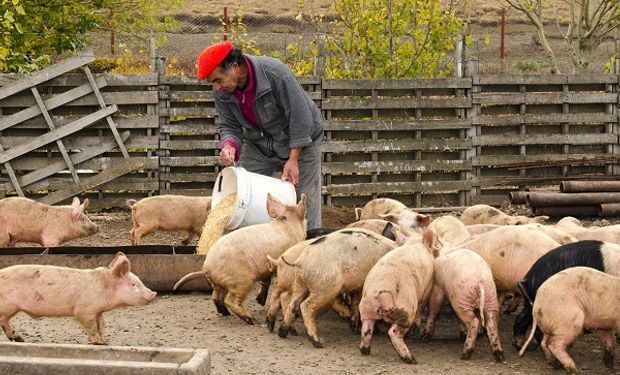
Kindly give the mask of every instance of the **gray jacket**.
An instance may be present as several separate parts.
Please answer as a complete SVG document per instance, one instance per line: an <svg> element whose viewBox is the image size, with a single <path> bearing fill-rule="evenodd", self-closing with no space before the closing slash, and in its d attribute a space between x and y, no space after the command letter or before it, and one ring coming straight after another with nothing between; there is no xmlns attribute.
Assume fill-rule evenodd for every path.
<svg viewBox="0 0 620 375"><path fill-rule="evenodd" d="M218 126L220 131L222 140L233 139L241 148L244 140L252 143L268 157L275 156L284 159L288 159L291 148L304 147L310 145L313 141L323 136L323 128L321 112L301 86L292 71L281 61L270 57L246 55L254 67L256 86L256 97L253 105L259 125L258 129L246 121L234 93L224 92L214 92L215 106L219 116Z"/></svg>

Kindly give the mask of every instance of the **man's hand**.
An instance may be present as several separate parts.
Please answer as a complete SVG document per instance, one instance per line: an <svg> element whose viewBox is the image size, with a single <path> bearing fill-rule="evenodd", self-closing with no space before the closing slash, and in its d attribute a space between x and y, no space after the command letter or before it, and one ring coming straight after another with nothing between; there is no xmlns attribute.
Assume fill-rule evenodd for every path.
<svg viewBox="0 0 620 375"><path fill-rule="evenodd" d="M299 178L298 157L302 148L293 148L291 150L289 158L283 167L282 180L288 181L295 185L299 184Z"/></svg>
<svg viewBox="0 0 620 375"><path fill-rule="evenodd" d="M225 145L221 150L219 156L219 163L222 165L226 166L231 165L234 163L236 151L234 147L230 145Z"/></svg>

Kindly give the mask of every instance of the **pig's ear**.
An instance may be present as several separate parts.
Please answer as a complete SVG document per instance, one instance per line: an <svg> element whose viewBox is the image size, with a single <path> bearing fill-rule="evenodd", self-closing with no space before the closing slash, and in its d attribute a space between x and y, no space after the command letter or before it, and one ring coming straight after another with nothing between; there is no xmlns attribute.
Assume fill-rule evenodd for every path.
<svg viewBox="0 0 620 375"><path fill-rule="evenodd" d="M269 193L268 192L267 199L267 211L269 215L273 218L276 218L280 216L284 213L285 208L283 204Z"/></svg>
<svg viewBox="0 0 620 375"><path fill-rule="evenodd" d="M78 197L74 197L72 202L71 209L71 216L73 219L77 219L83 211Z"/></svg>
<svg viewBox="0 0 620 375"><path fill-rule="evenodd" d="M305 193L302 193L300 199L300 200L297 206L297 210L299 214L300 217L304 218L306 215L307 201L307 197Z"/></svg>
<svg viewBox="0 0 620 375"><path fill-rule="evenodd" d="M88 198L85 198L85 199L80 207L81 207L81 211L84 212L86 208L87 208L90 202Z"/></svg>
<svg viewBox="0 0 620 375"><path fill-rule="evenodd" d="M117 277L122 277L130 272L130 263L128 259L123 252L118 252L114 259L109 267L111 270L113 275Z"/></svg>
<svg viewBox="0 0 620 375"><path fill-rule="evenodd" d="M430 223L430 216L426 215L418 214L416 218L417 223L420 228L424 228L428 226Z"/></svg>
<svg viewBox="0 0 620 375"><path fill-rule="evenodd" d="M397 216L393 214L383 214L379 215L382 219L393 223L398 223L398 216Z"/></svg>

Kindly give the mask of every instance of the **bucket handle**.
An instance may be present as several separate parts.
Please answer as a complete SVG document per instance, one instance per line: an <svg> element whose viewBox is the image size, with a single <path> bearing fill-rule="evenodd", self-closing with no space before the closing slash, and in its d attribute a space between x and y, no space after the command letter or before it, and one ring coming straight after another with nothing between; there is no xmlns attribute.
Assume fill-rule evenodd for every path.
<svg viewBox="0 0 620 375"><path fill-rule="evenodd" d="M217 186L217 191L218 193L222 191L222 183L223 177L221 174L218 178L218 181L216 182Z"/></svg>

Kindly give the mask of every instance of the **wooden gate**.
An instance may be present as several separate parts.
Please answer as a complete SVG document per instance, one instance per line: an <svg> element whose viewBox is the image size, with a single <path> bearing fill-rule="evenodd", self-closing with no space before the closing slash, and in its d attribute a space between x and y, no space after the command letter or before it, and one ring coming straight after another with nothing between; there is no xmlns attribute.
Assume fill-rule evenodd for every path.
<svg viewBox="0 0 620 375"><path fill-rule="evenodd" d="M5 192L15 191L19 196L25 196L24 188L63 171L69 171L73 182L41 197L40 202L51 204L59 202L128 173L145 167L147 158L131 158L125 144L130 135L129 131L119 132L111 115L118 111L117 104L107 105L100 90L107 85L106 79L102 77L95 78L87 65L94 60L94 54L84 54L71 58L6 85L0 88L0 100L5 104L2 108L10 107L10 100L15 100L16 112L0 117L0 132L23 124L42 115L48 130L42 134L26 137L17 144L2 144L6 141L0 137L0 164L4 164L9 178L4 187ZM67 91L43 96L38 87L51 80L79 68L85 74L87 82ZM73 116L69 123L57 124L52 115L53 110L72 102L83 100L89 95L95 98L98 109L94 112ZM76 166L113 149L118 148L122 155L123 161L100 171L89 170L91 177L81 179ZM101 121L106 122L112 136L86 148L79 148L70 138L80 131ZM16 173L12 165L27 154L59 153L63 159L49 158L50 162L38 169L25 173ZM25 108L19 108L24 102L24 95L29 91L34 99L34 104Z"/></svg>

